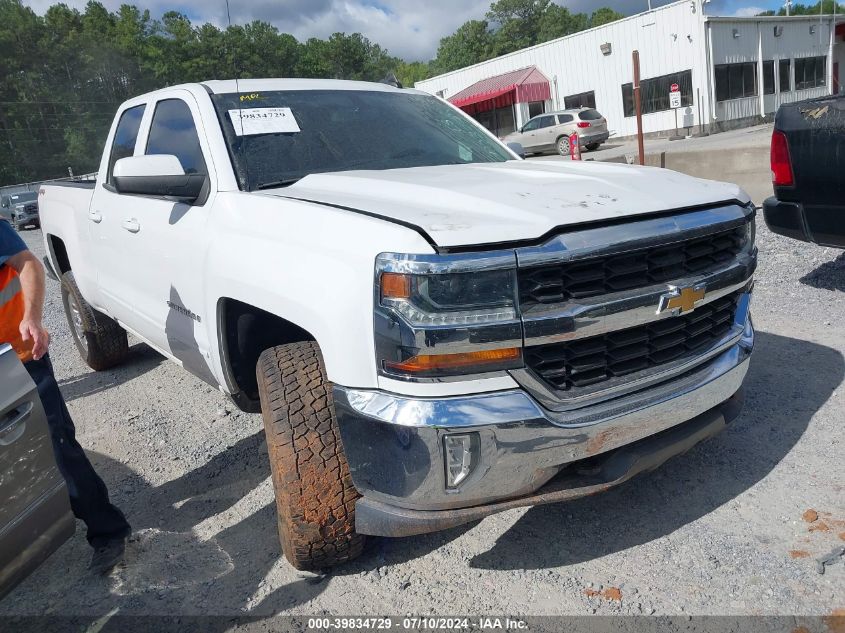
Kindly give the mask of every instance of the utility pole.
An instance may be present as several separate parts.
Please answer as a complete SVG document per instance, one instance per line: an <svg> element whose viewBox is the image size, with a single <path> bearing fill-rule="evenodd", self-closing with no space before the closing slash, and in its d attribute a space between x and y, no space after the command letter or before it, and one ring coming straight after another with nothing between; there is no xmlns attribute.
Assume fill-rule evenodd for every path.
<svg viewBox="0 0 845 633"><path fill-rule="evenodd" d="M637 129L638 157L638 161L640 165L644 165L644 144L642 126L641 93L640 86L640 70L639 53L637 49L632 52L633 72L633 96L636 115Z"/></svg>

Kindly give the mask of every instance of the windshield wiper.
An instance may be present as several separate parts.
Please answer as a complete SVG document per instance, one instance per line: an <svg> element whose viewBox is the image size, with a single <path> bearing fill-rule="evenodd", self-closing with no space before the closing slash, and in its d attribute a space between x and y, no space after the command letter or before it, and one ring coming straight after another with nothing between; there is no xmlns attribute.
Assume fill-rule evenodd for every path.
<svg viewBox="0 0 845 633"><path fill-rule="evenodd" d="M254 190L261 190L266 189L283 187L291 185L299 181L303 177L298 177L294 178L284 179L281 180L262 183L256 186Z"/></svg>

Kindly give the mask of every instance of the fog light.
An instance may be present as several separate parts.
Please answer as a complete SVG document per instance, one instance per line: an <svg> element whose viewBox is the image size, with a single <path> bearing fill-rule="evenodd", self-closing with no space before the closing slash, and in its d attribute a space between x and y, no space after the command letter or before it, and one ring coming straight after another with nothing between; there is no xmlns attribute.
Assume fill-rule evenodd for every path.
<svg viewBox="0 0 845 633"><path fill-rule="evenodd" d="M468 434L451 434L444 436L444 444L446 479L446 488L456 488L471 474L477 464L479 440L477 432Z"/></svg>

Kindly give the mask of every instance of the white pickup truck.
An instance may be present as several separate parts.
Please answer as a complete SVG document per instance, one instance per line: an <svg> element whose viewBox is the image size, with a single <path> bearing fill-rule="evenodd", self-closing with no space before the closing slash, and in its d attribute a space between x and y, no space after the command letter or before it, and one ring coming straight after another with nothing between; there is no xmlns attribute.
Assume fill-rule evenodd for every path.
<svg viewBox="0 0 845 633"><path fill-rule="evenodd" d="M270 79L210 82L172 87L129 100L118 109L95 181L44 186L39 193L48 268L61 279L64 304L78 349L91 368L102 370L125 359L128 331L230 397L245 411L262 412L267 435L283 552L296 568L325 568L359 555L366 535L405 536L457 526L509 508L566 500L601 491L657 466L722 429L738 414L754 336L749 308L756 259L754 207L740 188L659 169L590 162L526 161L453 106L422 92L360 82Z"/></svg>

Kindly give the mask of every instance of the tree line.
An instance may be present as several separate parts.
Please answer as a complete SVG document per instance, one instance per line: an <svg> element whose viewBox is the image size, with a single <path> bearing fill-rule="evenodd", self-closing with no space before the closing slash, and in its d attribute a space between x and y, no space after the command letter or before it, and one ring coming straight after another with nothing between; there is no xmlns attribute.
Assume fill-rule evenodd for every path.
<svg viewBox="0 0 845 633"><path fill-rule="evenodd" d="M621 14L602 7L591 14L573 13L549 0L496 0L483 20L471 20L441 41L434 60L405 62L359 33L335 33L326 39L310 38L303 42L267 23L259 20L222 29L209 23L195 25L183 14L171 10L155 20L149 11L127 4L110 13L99 1L90 0L83 12L57 3L40 16L17 0L0 0L0 185L65 176L70 168L76 174L95 171L116 107L129 97L169 85L211 79L263 77L305 77L353 79L379 81L392 72L405 86L428 77L621 18Z"/></svg>
<svg viewBox="0 0 845 633"><path fill-rule="evenodd" d="M845 5L833 2L835 0L821 0L815 4L809 5L798 3L792 4L788 14L794 16L815 15L823 14L827 15L835 13L840 14L845 13ZM770 10L762 12L756 15L763 16L787 16L787 10L785 6L776 11Z"/></svg>

